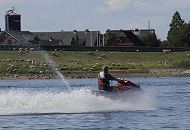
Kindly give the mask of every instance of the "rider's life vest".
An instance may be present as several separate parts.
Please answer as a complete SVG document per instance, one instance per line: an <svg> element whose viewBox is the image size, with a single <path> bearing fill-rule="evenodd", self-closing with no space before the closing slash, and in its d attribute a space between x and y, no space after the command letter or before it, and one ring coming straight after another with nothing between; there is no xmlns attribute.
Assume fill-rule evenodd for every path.
<svg viewBox="0 0 190 130"><path fill-rule="evenodd" d="M108 88L110 84L109 79L107 79L105 74L103 70L102 72L99 73L98 77L98 81L99 89L102 90L106 88L107 86Z"/></svg>

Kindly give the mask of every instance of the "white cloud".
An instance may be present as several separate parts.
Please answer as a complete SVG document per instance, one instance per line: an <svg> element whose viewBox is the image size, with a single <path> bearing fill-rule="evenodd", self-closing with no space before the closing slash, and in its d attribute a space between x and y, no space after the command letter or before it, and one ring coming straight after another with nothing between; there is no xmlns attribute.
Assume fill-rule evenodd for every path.
<svg viewBox="0 0 190 130"><path fill-rule="evenodd" d="M169 9L173 8L177 9L182 8L186 8L190 7L190 0L156 0L122 0L104 0L101 5L97 8L97 11L101 13L118 12L123 11L130 7L131 8L132 8L139 11L148 12L152 11L155 12L163 12Z"/></svg>
<svg viewBox="0 0 190 130"><path fill-rule="evenodd" d="M31 2L31 0L5 0L0 0L0 3L3 5L13 5L11 6L19 4L29 3L29 1Z"/></svg>
<svg viewBox="0 0 190 130"><path fill-rule="evenodd" d="M162 15L168 13L170 13L170 11L183 10L190 7L190 0L162 0L158 1L154 0L148 2L145 0L134 0L132 4L133 4L133 9L135 9L137 11L141 12L145 14L145 13L157 15L159 14Z"/></svg>
<svg viewBox="0 0 190 130"><path fill-rule="evenodd" d="M102 5L97 8L98 12L104 13L111 12L109 11L114 12L121 11L126 8L127 8L127 7L131 1L132 0L106 0L102 3L104 4Z"/></svg>
<svg viewBox="0 0 190 130"><path fill-rule="evenodd" d="M165 0L165 5L169 7L169 6L172 7L170 6L174 7L172 6L177 7L189 7L190 5L190 0Z"/></svg>

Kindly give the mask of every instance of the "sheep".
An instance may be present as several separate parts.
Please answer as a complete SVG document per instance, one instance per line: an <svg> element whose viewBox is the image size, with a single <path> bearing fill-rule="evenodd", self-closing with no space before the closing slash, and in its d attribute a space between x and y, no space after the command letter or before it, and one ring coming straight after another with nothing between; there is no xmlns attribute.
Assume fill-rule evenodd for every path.
<svg viewBox="0 0 190 130"><path fill-rule="evenodd" d="M34 49L35 48L30 48L30 51L33 51Z"/></svg>
<svg viewBox="0 0 190 130"><path fill-rule="evenodd" d="M106 57L106 55L104 54L102 54L102 57Z"/></svg>
<svg viewBox="0 0 190 130"><path fill-rule="evenodd" d="M54 52L52 52L53 57L54 56L56 56L58 55Z"/></svg>

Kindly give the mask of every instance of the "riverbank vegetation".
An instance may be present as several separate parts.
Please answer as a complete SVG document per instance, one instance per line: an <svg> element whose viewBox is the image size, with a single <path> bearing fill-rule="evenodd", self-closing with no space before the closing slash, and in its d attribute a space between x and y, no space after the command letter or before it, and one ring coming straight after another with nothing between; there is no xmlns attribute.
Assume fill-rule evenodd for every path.
<svg viewBox="0 0 190 130"><path fill-rule="evenodd" d="M79 75L84 74L89 75L92 73L98 74L96 72L100 71L103 65L108 65L111 71L118 72L122 74L124 72L131 73L136 72L141 73L148 72L152 69L190 69L190 52L131 52L86 52L56 51L52 52L48 51L50 52L46 52L50 57L57 65L57 69L59 70L67 76L74 75ZM16 76L21 75L26 75L30 76L35 75L50 76L49 78L53 77L53 71L51 66L48 62L44 57L44 53L35 51L26 52L8 51L0 51L0 60L1 58L0 67L0 72L2 76L12 75Z"/></svg>

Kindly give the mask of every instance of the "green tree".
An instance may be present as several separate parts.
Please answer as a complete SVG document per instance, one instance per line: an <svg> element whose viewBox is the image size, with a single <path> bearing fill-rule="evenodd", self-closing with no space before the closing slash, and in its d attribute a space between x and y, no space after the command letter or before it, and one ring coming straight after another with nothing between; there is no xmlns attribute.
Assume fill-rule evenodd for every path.
<svg viewBox="0 0 190 130"><path fill-rule="evenodd" d="M179 34L182 34L182 39L181 37L183 44L183 46L186 47L190 47L190 24L189 23L185 23L182 27L181 29L181 33Z"/></svg>
<svg viewBox="0 0 190 130"><path fill-rule="evenodd" d="M172 21L170 25L170 30L168 31L167 42L168 40L167 46L170 47L182 47L184 46L183 35L183 29L184 21L185 20L181 19L181 17L178 11L177 10L174 14Z"/></svg>

